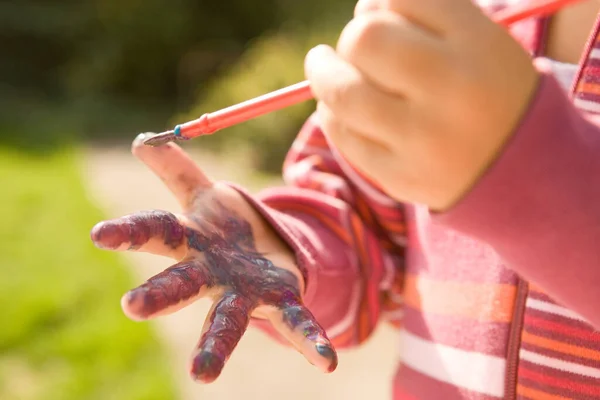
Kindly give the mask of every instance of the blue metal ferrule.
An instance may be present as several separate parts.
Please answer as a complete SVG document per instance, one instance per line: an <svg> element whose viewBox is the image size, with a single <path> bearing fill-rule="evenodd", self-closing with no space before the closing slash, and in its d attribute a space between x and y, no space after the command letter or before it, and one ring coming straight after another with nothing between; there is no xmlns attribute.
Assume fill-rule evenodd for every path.
<svg viewBox="0 0 600 400"><path fill-rule="evenodd" d="M174 134L175 136L180 137L181 135L181 127L182 126L178 125L174 128Z"/></svg>

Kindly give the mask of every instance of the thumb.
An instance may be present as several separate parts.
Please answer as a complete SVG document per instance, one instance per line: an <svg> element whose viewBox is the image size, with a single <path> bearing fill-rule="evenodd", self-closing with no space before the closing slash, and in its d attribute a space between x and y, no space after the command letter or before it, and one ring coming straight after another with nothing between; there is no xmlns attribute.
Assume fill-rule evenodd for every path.
<svg viewBox="0 0 600 400"><path fill-rule="evenodd" d="M199 167L183 149L174 143L170 143L156 147L144 145L143 141L154 135L153 133L144 133L137 136L132 145L132 154L149 167L165 184L179 202L183 209L187 209L198 194L212 187L212 182L202 171Z"/></svg>

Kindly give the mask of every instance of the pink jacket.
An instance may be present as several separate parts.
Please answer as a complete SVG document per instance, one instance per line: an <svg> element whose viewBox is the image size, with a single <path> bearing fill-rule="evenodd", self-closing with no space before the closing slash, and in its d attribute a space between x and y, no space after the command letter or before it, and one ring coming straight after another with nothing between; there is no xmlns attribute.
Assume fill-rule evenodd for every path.
<svg viewBox="0 0 600 400"><path fill-rule="evenodd" d="M283 172L289 186L268 190L255 197L247 196L294 250L307 281L305 300L338 348L358 345L370 335L378 322L389 321L399 327L400 365L394 384L395 399L445 400L462 399L600 399L600 334L595 331L600 325L600 118L600 39L597 25L591 36L572 95L568 96L549 72L545 72L534 100L503 154L469 194L451 211L434 215L425 207L395 202L357 174L328 143L314 117L307 122L289 152ZM512 32L535 56L543 46L544 21L535 19L512 26Z"/></svg>

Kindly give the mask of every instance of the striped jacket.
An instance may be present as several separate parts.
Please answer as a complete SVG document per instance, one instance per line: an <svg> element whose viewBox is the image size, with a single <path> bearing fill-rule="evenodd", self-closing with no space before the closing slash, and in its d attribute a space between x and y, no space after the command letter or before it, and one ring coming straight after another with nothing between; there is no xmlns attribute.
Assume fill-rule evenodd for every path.
<svg viewBox="0 0 600 400"><path fill-rule="evenodd" d="M398 204L357 173L327 141L314 117L307 121L288 154L283 170L288 187L269 189L250 199L294 250L307 279L306 303L324 326L337 348L356 346L369 337L378 323L385 320L399 327L401 363L393 385L395 399L600 399L600 335L593 327L600 328L600 129L594 122L600 111L600 45L597 26L593 32L571 97L564 93L550 73L545 71L537 93L509 145L475 188L453 209L443 214L433 214L420 205ZM536 56L542 47L545 20L533 19L513 25L512 32Z"/></svg>

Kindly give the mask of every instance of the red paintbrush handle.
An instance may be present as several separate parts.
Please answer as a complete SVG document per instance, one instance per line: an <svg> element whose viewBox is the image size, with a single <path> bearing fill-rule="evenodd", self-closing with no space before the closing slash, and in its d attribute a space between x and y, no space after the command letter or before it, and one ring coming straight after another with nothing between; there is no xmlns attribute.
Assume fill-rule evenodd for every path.
<svg viewBox="0 0 600 400"><path fill-rule="evenodd" d="M198 136L212 133L221 129L232 126L268 113L297 104L314 98L308 81L304 81L296 84L229 107L212 113L206 114L198 119L178 126L179 129L178 136L189 139Z"/></svg>
<svg viewBox="0 0 600 400"><path fill-rule="evenodd" d="M501 25L507 26L519 21L535 16L541 17L549 15L554 13L567 5L572 4L582 0L535 0L526 3L508 7L493 14L492 19L497 23Z"/></svg>
<svg viewBox="0 0 600 400"><path fill-rule="evenodd" d="M204 115L196 120L185 123L176 127L174 131L176 136L187 139L210 133L222 129L313 98L309 82L305 81L215 112ZM528 3L512 7L496 12L492 17L495 22L506 26L526 18L551 14L568 4L574 3L581 0L535 0Z"/></svg>

